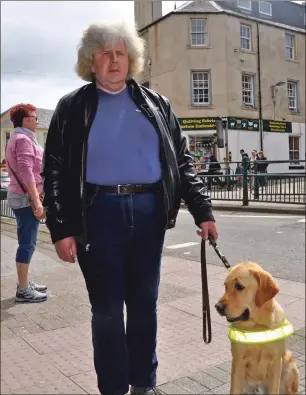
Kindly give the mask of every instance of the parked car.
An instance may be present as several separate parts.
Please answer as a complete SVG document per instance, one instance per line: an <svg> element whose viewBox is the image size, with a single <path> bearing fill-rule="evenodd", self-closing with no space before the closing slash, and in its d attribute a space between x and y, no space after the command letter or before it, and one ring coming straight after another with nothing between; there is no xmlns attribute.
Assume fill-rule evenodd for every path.
<svg viewBox="0 0 306 395"><path fill-rule="evenodd" d="M9 176L7 172L1 172L0 175L1 188L0 191L0 200L6 200L7 198L8 184L9 186L10 180Z"/></svg>

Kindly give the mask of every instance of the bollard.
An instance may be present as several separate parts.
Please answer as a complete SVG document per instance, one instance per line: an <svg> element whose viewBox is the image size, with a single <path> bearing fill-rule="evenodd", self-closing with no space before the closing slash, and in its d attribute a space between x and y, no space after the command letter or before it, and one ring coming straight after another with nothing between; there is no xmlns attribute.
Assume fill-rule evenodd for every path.
<svg viewBox="0 0 306 395"><path fill-rule="evenodd" d="M249 202L248 195L248 165L249 163L247 158L245 156L242 160L243 166L243 206L248 206Z"/></svg>

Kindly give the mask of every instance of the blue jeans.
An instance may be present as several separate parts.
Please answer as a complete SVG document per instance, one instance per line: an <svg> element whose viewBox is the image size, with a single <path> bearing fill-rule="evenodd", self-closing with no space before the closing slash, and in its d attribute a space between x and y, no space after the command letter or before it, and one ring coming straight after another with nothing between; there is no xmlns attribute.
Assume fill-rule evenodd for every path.
<svg viewBox="0 0 306 395"><path fill-rule="evenodd" d="M128 392L129 385L151 387L156 384L156 371L158 363L156 353L158 287L160 280L160 267L164 236L165 219L163 198L161 192L153 192L122 196L97 192L87 210L88 251L84 246L78 245L78 260L85 279L92 308L92 335L94 351L94 361L97 374L99 391L103 394L124 394ZM127 314L126 330L125 330L123 310L124 302L126 306Z"/></svg>
<svg viewBox="0 0 306 395"><path fill-rule="evenodd" d="M22 263L29 264L36 247L37 238L38 232L39 222L34 215L31 207L26 207L18 209L12 209L16 217L17 225L18 246L16 254L16 263Z"/></svg>

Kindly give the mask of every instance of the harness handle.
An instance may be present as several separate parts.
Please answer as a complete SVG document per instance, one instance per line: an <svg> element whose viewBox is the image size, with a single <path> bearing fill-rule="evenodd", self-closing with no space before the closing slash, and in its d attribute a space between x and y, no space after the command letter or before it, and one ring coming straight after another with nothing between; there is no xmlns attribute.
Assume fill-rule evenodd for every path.
<svg viewBox="0 0 306 395"><path fill-rule="evenodd" d="M215 240L211 237L213 236L209 236L209 242L212 246L214 249L216 253L224 265L227 270L229 270L231 267L229 263L223 253L221 252L219 247Z"/></svg>
<svg viewBox="0 0 306 395"><path fill-rule="evenodd" d="M202 239L201 244L201 269L202 291L202 304L203 326L203 339L205 344L209 344L212 338L210 308L208 286L207 270L205 240Z"/></svg>

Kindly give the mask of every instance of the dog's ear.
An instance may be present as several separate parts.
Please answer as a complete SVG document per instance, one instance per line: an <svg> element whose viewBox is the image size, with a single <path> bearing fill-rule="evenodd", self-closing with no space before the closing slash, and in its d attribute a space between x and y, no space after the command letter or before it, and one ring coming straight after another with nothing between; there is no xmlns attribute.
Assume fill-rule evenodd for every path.
<svg viewBox="0 0 306 395"><path fill-rule="evenodd" d="M256 306L260 307L266 302L270 300L279 292L279 288L277 284L270 274L264 271L258 271L252 270L252 272L258 283L258 289L255 298L255 302Z"/></svg>

